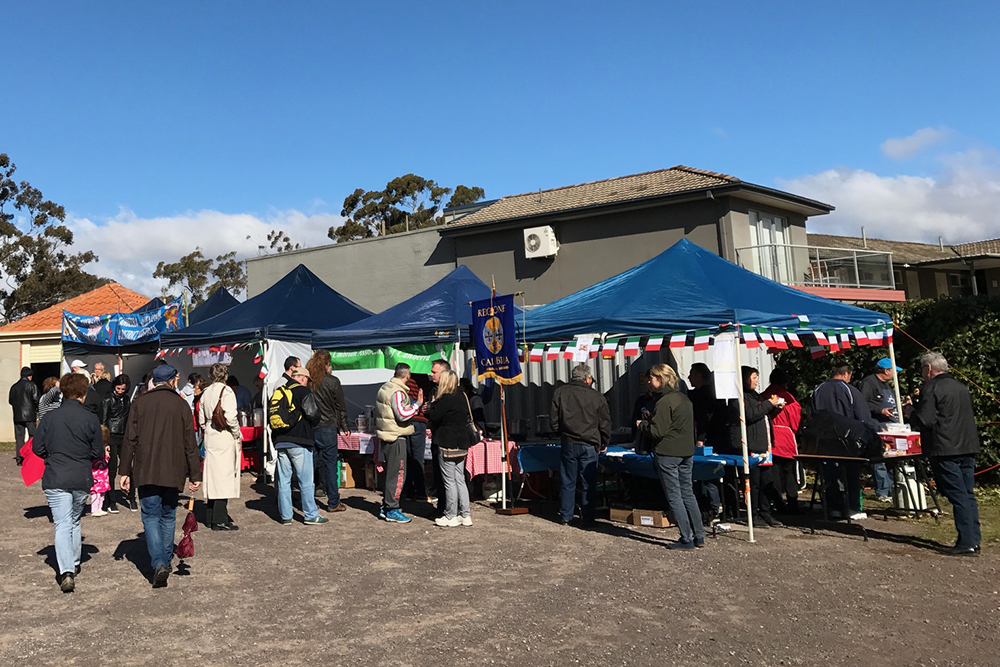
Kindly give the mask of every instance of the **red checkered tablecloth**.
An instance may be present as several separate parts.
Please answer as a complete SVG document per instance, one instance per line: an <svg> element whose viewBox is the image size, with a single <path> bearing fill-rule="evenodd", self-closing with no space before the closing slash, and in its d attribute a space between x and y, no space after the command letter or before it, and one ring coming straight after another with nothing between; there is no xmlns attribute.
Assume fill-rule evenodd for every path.
<svg viewBox="0 0 1000 667"><path fill-rule="evenodd" d="M373 453L375 446L375 436L371 434L364 434L353 433L349 436L342 433L338 433L338 449L344 450L357 451L363 453Z"/></svg>
<svg viewBox="0 0 1000 667"><path fill-rule="evenodd" d="M497 440L487 440L477 444L469 449L466 461L466 470L471 478L484 474L501 474L505 472L502 459L502 442ZM516 458L517 446L512 440L508 445L508 459L513 471L517 473L517 462Z"/></svg>

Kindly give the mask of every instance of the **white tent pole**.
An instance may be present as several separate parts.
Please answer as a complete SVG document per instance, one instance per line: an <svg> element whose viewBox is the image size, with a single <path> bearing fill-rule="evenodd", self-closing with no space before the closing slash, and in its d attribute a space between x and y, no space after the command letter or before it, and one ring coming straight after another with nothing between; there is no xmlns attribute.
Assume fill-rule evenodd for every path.
<svg viewBox="0 0 1000 667"><path fill-rule="evenodd" d="M742 377L741 343L739 338L740 326L737 322L736 327L735 353L739 408L740 429L744 472L744 482L745 500L748 518L749 542L755 543L754 533L751 494L749 477L750 473L749 456L747 436L744 387Z"/></svg>
<svg viewBox="0 0 1000 667"><path fill-rule="evenodd" d="M898 423L903 425L903 414L898 374L896 369L897 367L893 343L890 339L889 346L889 356L892 370L893 386L896 404L896 411Z"/></svg>

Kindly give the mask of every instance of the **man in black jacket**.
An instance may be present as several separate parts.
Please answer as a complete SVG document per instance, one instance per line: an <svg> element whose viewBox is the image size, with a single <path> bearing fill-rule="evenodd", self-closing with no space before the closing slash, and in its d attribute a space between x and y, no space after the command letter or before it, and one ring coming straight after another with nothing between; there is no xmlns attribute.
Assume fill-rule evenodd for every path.
<svg viewBox="0 0 1000 667"><path fill-rule="evenodd" d="M897 409L894 390L888 383L893 377L893 365L890 358L886 357L879 360L876 365L875 372L865 377L861 382L859 388L868 405L872 419L879 423L880 429L884 424L897 421ZM889 501L892 488L892 479L884 462L872 464L872 468L875 485L875 491L879 500L884 502ZM896 371L903 370L897 367Z"/></svg>
<svg viewBox="0 0 1000 667"><path fill-rule="evenodd" d="M981 537L978 506L974 491L974 474L975 456L981 449L969 389L951 375L946 359L940 353L930 352L920 357L921 373L924 382L916 406L906 408L911 424L920 430L923 452L929 456L937 487L953 505L953 515L958 535L956 545L943 549L947 555L964 556L976 556L980 553Z"/></svg>
<svg viewBox="0 0 1000 667"><path fill-rule="evenodd" d="M21 369L19 380L10 387L9 394L9 403L12 408L16 446L15 453L15 461L18 466L22 466L23 460L20 451L26 442L25 433L32 439L35 433L39 396L38 388L32 380L33 374L32 368L26 366Z"/></svg>
<svg viewBox="0 0 1000 667"><path fill-rule="evenodd" d="M282 525L291 525L293 512L291 489L291 478L293 467L298 480L305 525L320 525L330 521L325 517L319 516L315 498L313 450L315 446L315 425L319 423L320 411L314 396L308 387L309 375L306 368L298 366L290 370L291 377L284 386L278 387L269 402L269 416L277 457L277 498L280 517Z"/></svg>
<svg viewBox="0 0 1000 667"><path fill-rule="evenodd" d="M590 368L585 364L580 364L573 368L570 382L557 388L553 395L551 411L552 429L561 435L561 469L560 522L566 526L573 519L577 482L579 478L581 494L581 518L584 524L592 523L594 519L598 455L607 445L610 439L610 412L608 404L603 395L593 389L593 380Z"/></svg>

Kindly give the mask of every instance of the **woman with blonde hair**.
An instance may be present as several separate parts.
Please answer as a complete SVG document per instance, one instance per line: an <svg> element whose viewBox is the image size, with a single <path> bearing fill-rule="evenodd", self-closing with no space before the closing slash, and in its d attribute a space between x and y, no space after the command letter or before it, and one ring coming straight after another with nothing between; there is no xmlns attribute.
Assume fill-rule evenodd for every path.
<svg viewBox="0 0 1000 667"><path fill-rule="evenodd" d="M213 530L239 530L228 514L228 499L240 497L240 464L242 440L237 418L236 394L227 384L229 373L226 364L214 363L209 372L210 385L202 392L198 412L198 422L204 434L204 445L205 453L203 475L203 488L207 503L206 522ZM225 424L220 428L213 423L213 414L220 405L224 414Z"/></svg>
<svg viewBox="0 0 1000 667"><path fill-rule="evenodd" d="M442 474L445 498L443 516L434 520L437 525L443 527L472 526L469 492L465 477L465 463L468 450L471 445L468 426L471 418L469 403L460 388L457 374L450 369L439 374L437 393L426 414L431 429L433 441L438 449L438 461Z"/></svg>
<svg viewBox="0 0 1000 667"><path fill-rule="evenodd" d="M657 364L648 371L648 380L653 396L656 400L655 411L650 417L637 421L637 427L653 444L657 470L670 509L673 513L680 533L680 539L667 546L672 549L691 549L704 546L704 529L699 508L693 490L693 458L695 451L695 434L692 402L678 390L678 378L675 371L667 364Z"/></svg>

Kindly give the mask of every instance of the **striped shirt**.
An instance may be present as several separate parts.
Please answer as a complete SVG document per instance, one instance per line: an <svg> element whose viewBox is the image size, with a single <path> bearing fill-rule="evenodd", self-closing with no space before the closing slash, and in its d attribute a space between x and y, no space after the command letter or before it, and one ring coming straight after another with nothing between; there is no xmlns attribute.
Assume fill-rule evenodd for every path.
<svg viewBox="0 0 1000 667"><path fill-rule="evenodd" d="M57 386L55 386L46 393L39 400L37 416L39 421L49 412L59 407L62 401L62 396L61 389Z"/></svg>

